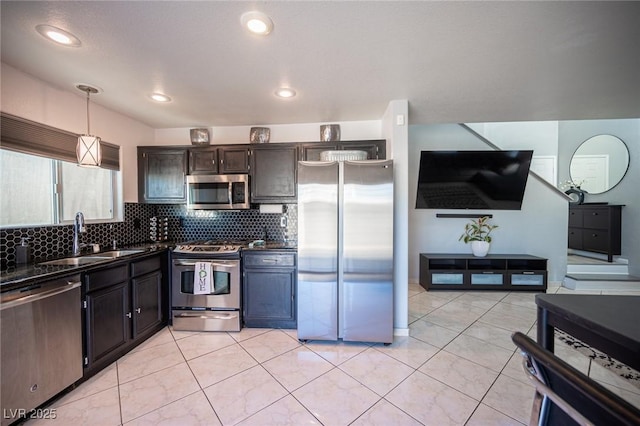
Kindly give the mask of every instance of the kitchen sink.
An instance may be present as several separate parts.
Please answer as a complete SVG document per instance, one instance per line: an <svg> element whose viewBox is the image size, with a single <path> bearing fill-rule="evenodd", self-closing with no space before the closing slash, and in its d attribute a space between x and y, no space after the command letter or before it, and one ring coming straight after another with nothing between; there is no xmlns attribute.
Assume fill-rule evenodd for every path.
<svg viewBox="0 0 640 426"><path fill-rule="evenodd" d="M112 259L114 257L108 256L104 256L90 256L74 257L58 259L53 260L39 263L39 265L52 265L65 266L67 265L72 266L76 266L89 264Z"/></svg>
<svg viewBox="0 0 640 426"><path fill-rule="evenodd" d="M71 257L53 260L39 263L39 265L73 266L77 266L90 264L103 261L112 260L124 256L142 253L146 250L143 249L125 249L121 250L117 250L76 257Z"/></svg>
<svg viewBox="0 0 640 426"><path fill-rule="evenodd" d="M100 253L99 256L103 256L111 258L115 258L123 256L125 256L142 253L146 250L143 249L125 249L121 250L117 250Z"/></svg>

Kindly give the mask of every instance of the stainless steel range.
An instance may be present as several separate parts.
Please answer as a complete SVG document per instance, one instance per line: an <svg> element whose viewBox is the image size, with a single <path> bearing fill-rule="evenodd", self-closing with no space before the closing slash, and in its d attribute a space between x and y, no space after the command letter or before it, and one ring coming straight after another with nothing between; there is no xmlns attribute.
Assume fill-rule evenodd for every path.
<svg viewBox="0 0 640 426"><path fill-rule="evenodd" d="M174 330L197 331L239 331L241 327L240 290L240 254L241 244L236 243L213 241L196 241L178 244L172 251L172 321ZM202 267L203 263L212 267L212 279L209 290L204 294L198 294L197 287L194 282L197 278L196 267Z"/></svg>

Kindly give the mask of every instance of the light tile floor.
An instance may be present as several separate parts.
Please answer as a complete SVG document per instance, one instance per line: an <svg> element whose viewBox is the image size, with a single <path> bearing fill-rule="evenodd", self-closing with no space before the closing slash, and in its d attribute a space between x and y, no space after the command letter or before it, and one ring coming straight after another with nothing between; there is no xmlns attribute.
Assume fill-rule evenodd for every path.
<svg viewBox="0 0 640 426"><path fill-rule="evenodd" d="M534 391L522 371L520 357L510 339L511 332L521 331L535 337L536 312L533 293L477 292L425 292L418 284L410 284L410 337L395 337L393 345L313 341L301 345L294 330L244 329L238 333L201 333L181 332L166 328L106 369L54 403L57 419L32 421L28 424L101 425L328 425L520 425L528 422ZM556 344L558 355L640 407L640 389L622 380L565 345ZM549 292L572 292L563 288L551 288Z"/></svg>

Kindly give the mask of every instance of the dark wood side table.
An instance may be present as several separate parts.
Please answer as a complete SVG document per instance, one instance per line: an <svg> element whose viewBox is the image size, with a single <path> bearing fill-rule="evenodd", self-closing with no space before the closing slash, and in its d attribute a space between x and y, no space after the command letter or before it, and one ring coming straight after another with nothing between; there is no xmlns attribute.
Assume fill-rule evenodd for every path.
<svg viewBox="0 0 640 426"><path fill-rule="evenodd" d="M596 295L548 294L538 294L535 298L537 306L537 341L545 348L553 352L554 348L554 328L560 329L589 345L601 351L634 369L640 371L640 296Z"/></svg>

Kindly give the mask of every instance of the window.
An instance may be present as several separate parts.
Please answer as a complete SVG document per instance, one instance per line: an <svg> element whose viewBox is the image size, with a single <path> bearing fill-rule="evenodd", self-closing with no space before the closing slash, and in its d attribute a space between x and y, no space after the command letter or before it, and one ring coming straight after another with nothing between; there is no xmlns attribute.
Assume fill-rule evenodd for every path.
<svg viewBox="0 0 640 426"><path fill-rule="evenodd" d="M55 223L54 206L55 195L53 190L54 186L53 160L35 156L22 154L5 150L0 150L0 186L1 190L0 201L0 226L39 225Z"/></svg>
<svg viewBox="0 0 640 426"><path fill-rule="evenodd" d="M113 195L113 171L107 169L80 167L75 164L67 162L59 162L62 190L61 215L62 221L73 221L77 212L82 211L86 219L103 220L110 220L114 218L113 211L114 202Z"/></svg>
<svg viewBox="0 0 640 426"><path fill-rule="evenodd" d="M80 167L73 163L0 149L0 227L14 227L68 223L74 220L76 212L82 211L88 221L108 221L117 220L120 213L117 207L120 199L118 187L119 172L100 168L88 168Z"/></svg>

